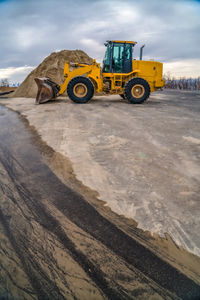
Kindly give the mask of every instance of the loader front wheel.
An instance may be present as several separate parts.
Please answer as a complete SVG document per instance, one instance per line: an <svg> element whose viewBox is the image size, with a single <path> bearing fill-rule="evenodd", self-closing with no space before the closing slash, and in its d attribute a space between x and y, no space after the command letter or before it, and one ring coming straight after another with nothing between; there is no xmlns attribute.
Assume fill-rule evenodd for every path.
<svg viewBox="0 0 200 300"><path fill-rule="evenodd" d="M133 78L127 82L124 89L124 93L129 102L133 104L139 104L144 102L149 97L150 93L150 87L147 81L142 78Z"/></svg>
<svg viewBox="0 0 200 300"><path fill-rule="evenodd" d="M75 77L68 83L67 90L68 95L71 100L76 103L87 103L93 96L94 92L94 88L93 84L89 78L81 76L76 76L78 77Z"/></svg>

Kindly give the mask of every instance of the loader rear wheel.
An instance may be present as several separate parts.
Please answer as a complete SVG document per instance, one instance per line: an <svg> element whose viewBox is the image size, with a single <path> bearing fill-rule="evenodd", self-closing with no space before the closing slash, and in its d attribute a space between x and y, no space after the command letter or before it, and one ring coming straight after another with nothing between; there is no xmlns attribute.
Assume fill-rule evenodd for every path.
<svg viewBox="0 0 200 300"><path fill-rule="evenodd" d="M133 104L139 104L144 102L145 101L146 101L150 94L150 87L147 81L142 78L133 78L127 82L124 89L124 93L129 102Z"/></svg>
<svg viewBox="0 0 200 300"><path fill-rule="evenodd" d="M93 96L94 92L94 88L93 84L89 78L81 76L76 76L78 77L75 77L68 83L67 90L68 95L71 100L76 103L87 103Z"/></svg>

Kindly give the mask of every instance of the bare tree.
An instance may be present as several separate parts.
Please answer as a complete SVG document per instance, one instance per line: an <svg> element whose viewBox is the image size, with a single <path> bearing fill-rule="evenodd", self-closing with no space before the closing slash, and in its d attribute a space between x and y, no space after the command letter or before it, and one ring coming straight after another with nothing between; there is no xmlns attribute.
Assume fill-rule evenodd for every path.
<svg viewBox="0 0 200 300"><path fill-rule="evenodd" d="M9 87L9 82L7 78L3 78L5 79L1 79L0 84L1 87Z"/></svg>
<svg viewBox="0 0 200 300"><path fill-rule="evenodd" d="M165 81L165 88L175 89L186 90L200 90L200 77L196 78L187 78L183 77L178 79L176 79L170 76L169 72L168 74L164 75Z"/></svg>

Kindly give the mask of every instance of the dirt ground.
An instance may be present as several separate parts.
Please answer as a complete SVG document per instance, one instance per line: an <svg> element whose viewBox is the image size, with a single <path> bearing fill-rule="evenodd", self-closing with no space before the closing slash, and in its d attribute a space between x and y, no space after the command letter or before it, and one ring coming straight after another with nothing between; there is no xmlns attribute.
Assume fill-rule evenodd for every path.
<svg viewBox="0 0 200 300"><path fill-rule="evenodd" d="M13 92L18 88L14 87L10 87L0 86L0 96L3 96L7 94L8 95L9 93L9 95L13 94Z"/></svg>
<svg viewBox="0 0 200 300"><path fill-rule="evenodd" d="M142 105L130 105L117 96L96 97L87 105L76 105L67 98L37 106L34 105L34 99L20 98L1 98L0 103L20 113L20 118L13 112L1 108L1 168L1 214L2 234L1 254L6 257L1 263L1 278L7 278L7 294L13 289L16 300L25 295L25 299L57 299L70 298L87 299L181 299L197 299L200 295L200 271L199 215L200 211L199 202L200 171L199 156L200 139L199 130L200 93L190 92L164 91L152 95L149 101ZM2 287L2 292L6 293L6 289ZM20 282L26 283L22 288Z"/></svg>
<svg viewBox="0 0 200 300"><path fill-rule="evenodd" d="M0 86L0 92L6 92L13 91L17 89L16 87L12 87Z"/></svg>
<svg viewBox="0 0 200 300"><path fill-rule="evenodd" d="M13 94L12 97L36 97L38 88L35 83L34 78L41 77L49 77L53 81L57 83L64 83L63 71L66 61L73 62L91 64L93 59L89 57L84 51L80 50L62 50L60 51L52 53L43 60L24 80Z"/></svg>

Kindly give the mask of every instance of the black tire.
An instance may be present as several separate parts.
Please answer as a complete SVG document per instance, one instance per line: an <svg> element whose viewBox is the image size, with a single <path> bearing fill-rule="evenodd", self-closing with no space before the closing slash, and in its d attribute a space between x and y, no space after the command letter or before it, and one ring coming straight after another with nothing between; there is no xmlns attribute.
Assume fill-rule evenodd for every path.
<svg viewBox="0 0 200 300"><path fill-rule="evenodd" d="M133 104L138 104L142 103L147 100L150 94L150 87L147 81L142 78L136 77L137 78L133 78L128 81L125 86L124 91L125 96L128 101Z"/></svg>
<svg viewBox="0 0 200 300"><path fill-rule="evenodd" d="M94 93L94 88L93 84L89 78L81 76L77 76L72 79L71 80L68 84L67 89L67 93L69 97L73 102L78 103L86 103L93 97Z"/></svg>
<svg viewBox="0 0 200 300"><path fill-rule="evenodd" d="M126 99L124 94L119 94L120 97L124 99Z"/></svg>

